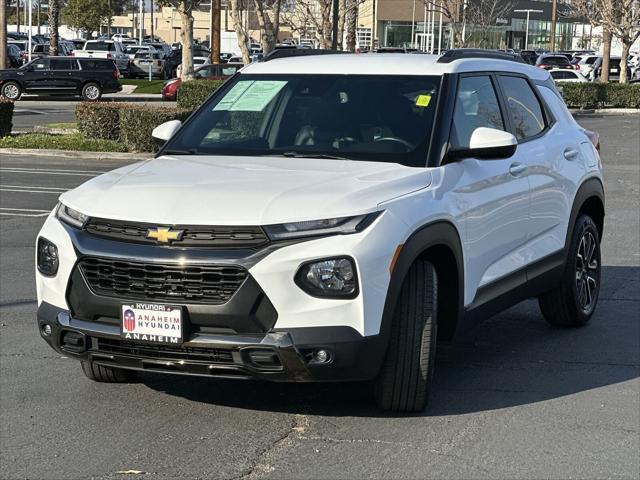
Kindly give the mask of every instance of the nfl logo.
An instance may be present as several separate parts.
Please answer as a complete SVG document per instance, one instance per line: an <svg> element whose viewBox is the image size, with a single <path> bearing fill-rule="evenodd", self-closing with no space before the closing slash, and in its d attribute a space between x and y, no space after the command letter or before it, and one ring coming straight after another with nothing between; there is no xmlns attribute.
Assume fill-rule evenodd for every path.
<svg viewBox="0 0 640 480"><path fill-rule="evenodd" d="M123 315L123 321L124 329L128 331L133 331L135 328L135 316L134 312L130 309L126 309Z"/></svg>

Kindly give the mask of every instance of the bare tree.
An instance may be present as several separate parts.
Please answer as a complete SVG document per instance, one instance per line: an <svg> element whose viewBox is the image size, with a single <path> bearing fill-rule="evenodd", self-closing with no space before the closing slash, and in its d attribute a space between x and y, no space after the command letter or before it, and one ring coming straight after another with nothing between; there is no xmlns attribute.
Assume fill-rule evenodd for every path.
<svg viewBox="0 0 640 480"><path fill-rule="evenodd" d="M588 19L592 25L602 27L604 31L619 39L622 44L620 83L628 82L627 69L627 63L630 48L640 36L640 3L636 0L574 0L572 4L574 9ZM608 61L606 66L604 55L601 80L608 81Z"/></svg>
<svg viewBox="0 0 640 480"><path fill-rule="evenodd" d="M229 0L229 7L230 7L232 23L236 34L243 61L246 64L250 63L250 54L248 46L250 39L247 31L242 24L242 20L240 15L241 7L239 0Z"/></svg>
<svg viewBox="0 0 640 480"><path fill-rule="evenodd" d="M474 33L474 27L480 27L483 32L476 46L481 47L487 42L486 31L491 27L496 27L498 18L503 18L512 12L516 2L509 0L477 0L465 2L464 0L423 0L428 9L438 12L442 11L443 16L447 19L453 40L453 48L461 48L466 47Z"/></svg>
<svg viewBox="0 0 640 480"><path fill-rule="evenodd" d="M184 80L192 79L194 70L193 59L193 27L194 21L193 12L194 8L200 4L202 0L159 0L158 4L164 6L170 6L177 10L181 20L180 38L182 46L182 56L181 79Z"/></svg>
<svg viewBox="0 0 640 480"><path fill-rule="evenodd" d="M258 22L260 29L260 42L264 56L273 50L278 39L280 20L280 15L282 0L254 0Z"/></svg>
<svg viewBox="0 0 640 480"><path fill-rule="evenodd" d="M319 43L319 47L323 49L331 48L332 32L332 0L297 0L295 9L283 11L283 22L289 25L293 32L297 32L304 36L308 36L310 31L313 31Z"/></svg>

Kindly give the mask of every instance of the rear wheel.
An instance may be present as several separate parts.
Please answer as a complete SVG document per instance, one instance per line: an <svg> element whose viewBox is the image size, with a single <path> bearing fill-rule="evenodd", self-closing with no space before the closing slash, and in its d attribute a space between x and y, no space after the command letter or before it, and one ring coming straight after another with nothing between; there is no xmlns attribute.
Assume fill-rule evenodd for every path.
<svg viewBox="0 0 640 480"><path fill-rule="evenodd" d="M93 381L109 383L125 383L135 380L135 372L127 370L104 366L95 364L89 361L82 361L81 363L82 369L86 377Z"/></svg>
<svg viewBox="0 0 640 480"><path fill-rule="evenodd" d="M102 94L102 91L100 87L97 83L90 82L90 83L85 84L82 90L82 97L86 100L91 101L95 101L99 100Z"/></svg>
<svg viewBox="0 0 640 480"><path fill-rule="evenodd" d="M594 222L588 215L582 214L577 219L574 229L562 279L558 286L539 297L539 304L544 317L548 323L555 326L570 327L583 326L589 321L595 310L599 296L600 286L601 260L599 232Z"/></svg>
<svg viewBox="0 0 640 480"><path fill-rule="evenodd" d="M2 90L0 91L1 95L8 99L13 101L17 101L21 96L22 90L20 86L17 82L12 81L8 81L2 86Z"/></svg>
<svg viewBox="0 0 640 480"><path fill-rule="evenodd" d="M376 402L380 408L400 412L420 412L426 407L429 397L435 361L437 313L437 278L435 269L431 263L418 260L411 267L403 284L394 314L389 343L385 360L374 386Z"/></svg>

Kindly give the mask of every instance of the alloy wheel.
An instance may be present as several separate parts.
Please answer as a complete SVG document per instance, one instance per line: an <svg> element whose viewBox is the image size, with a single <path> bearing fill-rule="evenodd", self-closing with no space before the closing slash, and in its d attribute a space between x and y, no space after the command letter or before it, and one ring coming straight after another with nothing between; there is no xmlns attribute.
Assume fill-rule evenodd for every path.
<svg viewBox="0 0 640 480"><path fill-rule="evenodd" d="M98 88L94 86L90 86L86 88L85 93L86 97L91 100L94 100L98 98L99 92Z"/></svg>
<svg viewBox="0 0 640 480"><path fill-rule="evenodd" d="M19 94L19 90L17 86L13 84L9 84L4 87L3 91L3 95L7 98L11 100L15 100L18 96Z"/></svg>
<svg viewBox="0 0 640 480"><path fill-rule="evenodd" d="M576 286L577 298L579 306L584 312L590 312L594 306L597 299L598 289L599 270L600 264L597 251L597 245L596 240L592 232L586 231L582 237L579 244L576 256Z"/></svg>

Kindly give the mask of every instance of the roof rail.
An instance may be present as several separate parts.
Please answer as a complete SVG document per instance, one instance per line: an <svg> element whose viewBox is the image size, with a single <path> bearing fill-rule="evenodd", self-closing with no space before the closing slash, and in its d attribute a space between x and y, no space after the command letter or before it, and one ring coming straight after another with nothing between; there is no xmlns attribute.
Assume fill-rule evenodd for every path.
<svg viewBox="0 0 640 480"><path fill-rule="evenodd" d="M519 54L482 49L466 48L462 48L458 49L452 49L445 52L437 60L438 63L449 63L455 60L473 58L486 58L513 61L521 63L525 63L524 59Z"/></svg>
<svg viewBox="0 0 640 480"><path fill-rule="evenodd" d="M312 49L290 48L278 49L272 51L263 57L260 61L265 62L277 59L285 58L309 56L351 53L349 52L325 49Z"/></svg>

